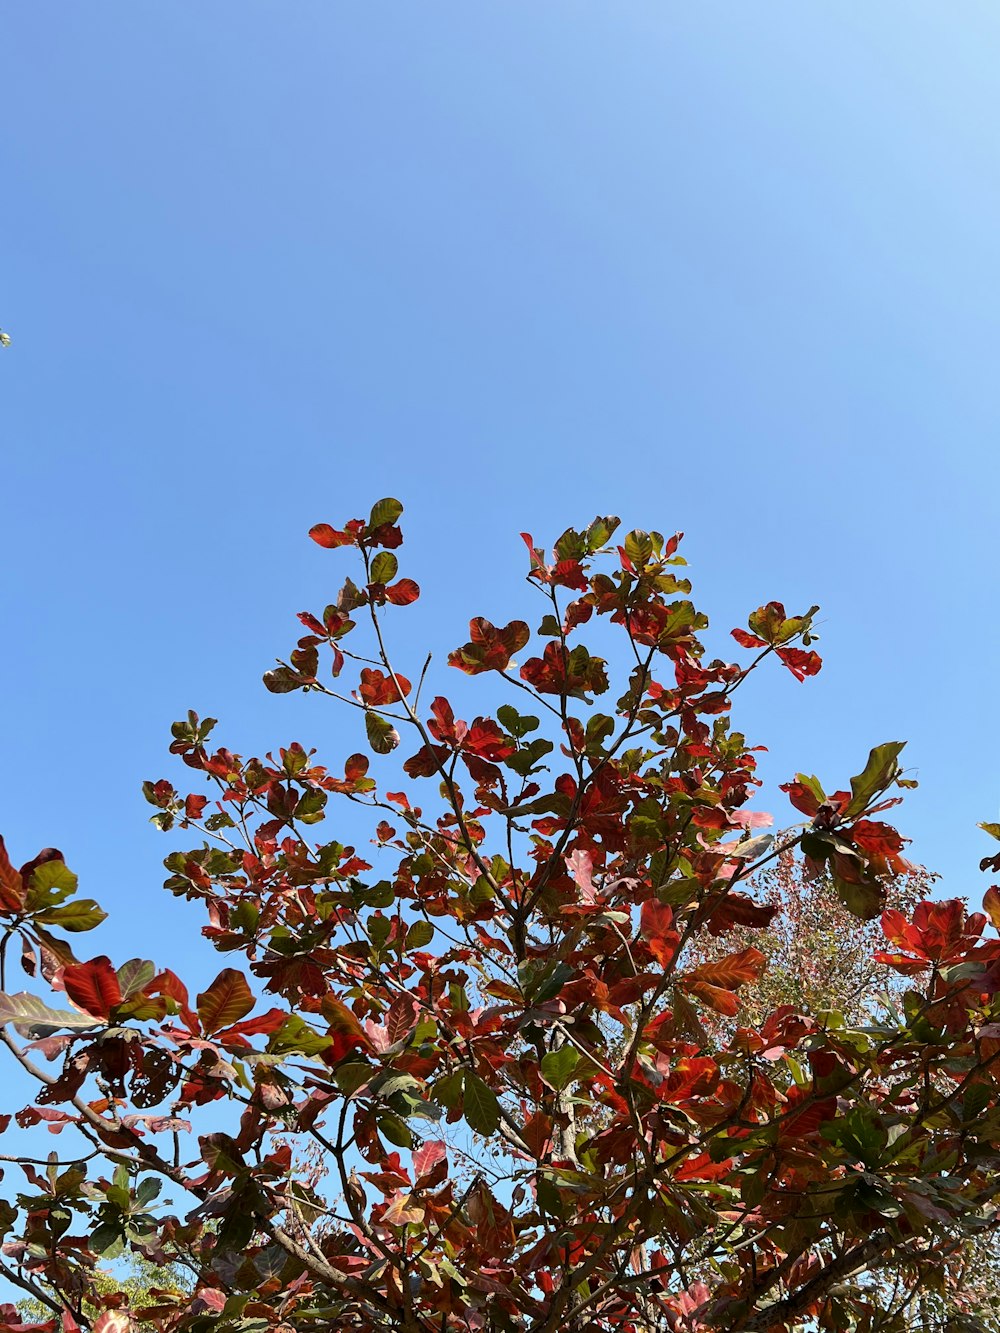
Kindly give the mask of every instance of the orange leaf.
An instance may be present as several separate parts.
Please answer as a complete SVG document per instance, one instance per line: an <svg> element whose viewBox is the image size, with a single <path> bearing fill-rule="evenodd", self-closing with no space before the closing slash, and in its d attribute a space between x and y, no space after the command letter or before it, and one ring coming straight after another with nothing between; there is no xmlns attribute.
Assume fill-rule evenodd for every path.
<svg viewBox="0 0 1000 1333"><path fill-rule="evenodd" d="M253 1009L255 1000L244 975L236 969L224 969L206 991L197 996L197 1010L205 1034L209 1035L237 1022Z"/></svg>
<svg viewBox="0 0 1000 1333"><path fill-rule="evenodd" d="M687 980L704 982L728 990L734 990L747 983L758 979L766 967L766 956L756 949L751 947L718 960L701 965L688 974Z"/></svg>

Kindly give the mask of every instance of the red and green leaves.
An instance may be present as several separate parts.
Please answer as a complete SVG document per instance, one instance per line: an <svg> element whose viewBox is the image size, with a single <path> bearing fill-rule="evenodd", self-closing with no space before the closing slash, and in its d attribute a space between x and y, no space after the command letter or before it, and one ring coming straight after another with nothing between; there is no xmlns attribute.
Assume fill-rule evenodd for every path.
<svg viewBox="0 0 1000 1333"><path fill-rule="evenodd" d="M516 1333L551 1322L615 1328L637 1318L686 1329L800 1301L790 1329L826 1317L808 1295L839 1274L826 1260L879 1236L878 1263L892 1266L893 1236L877 1219L899 1216L931 1256L940 1217L955 1231L990 1182L1000 1110L991 1062L1000 1054L998 890L971 916L960 903L916 902L899 832L882 819L900 777L897 742L876 748L848 790L830 794L804 773L785 787L801 823L759 840L757 755L729 715L738 687L772 656L801 680L816 672L811 619L766 603L734 637L756 655L747 668L711 658L699 636L709 623L678 569L677 538L635 527L611 550L617 519L563 532L550 555L528 536L532 600L542 597L538 653L516 663L530 639L527 621L470 621L470 641L448 659L471 679L427 705L439 665L422 639L396 664L383 620L419 592L400 572L400 503L383 499L363 518L313 528L313 542L355 563L323 614L300 613L305 635L267 683L345 704L385 767L359 753L322 762L311 747L287 740L259 758L208 747L213 723L191 714L173 728L171 750L207 781L208 797L161 780L144 786L162 830L195 828L195 845L169 851L167 888L205 913L204 937L231 962L192 1003L176 974L141 960L77 962L54 933L90 928L99 918L54 850L16 871L0 847L4 963L65 989L72 1011L22 992L0 994L0 1017L51 1071L17 1121L61 1131L78 1119L111 1161L40 1171L24 1160L33 1210L11 1245L34 1245L32 1274L78 1272L91 1201L102 1212L89 1248L104 1253L122 1238L191 1272L191 1292L158 1291L151 1309L113 1308L174 1333L201 1319L293 1328L317 1319L365 1333L378 1326L477 1327L485 1318ZM852 989L815 980L839 949L887 988L890 1004L849 1013ZM147 1174L197 1202L182 1221L151 1209ZM838 1291L835 1323L867 1327L862 1280ZM79 1308L110 1309L83 1269ZM879 909L888 894L884 950L865 920ZM284 1006L254 1013L257 986ZM575 641L586 623L604 657ZM183 1146L196 1133L201 1163ZM681 1291L677 1272L700 1275Z"/></svg>
<svg viewBox="0 0 1000 1333"><path fill-rule="evenodd" d="M342 546L358 546L396 548L401 542L400 530L395 526L404 509L398 500L387 498L379 501L373 506L367 523L360 519L349 520L342 529L335 529L328 523L316 523L309 531L309 536L319 545L327 549L335 549Z"/></svg>
<svg viewBox="0 0 1000 1333"><path fill-rule="evenodd" d="M13 868L4 844L0 837L0 914L13 914L20 922L34 926L36 941L49 941L48 931L53 928L72 933L86 932L97 927L107 916L93 899L73 899L78 887L77 876L66 866L61 852L49 847L18 870ZM67 945L62 947L66 958L72 958L72 952ZM40 938L37 932L39 927L43 928Z"/></svg>
<svg viewBox="0 0 1000 1333"><path fill-rule="evenodd" d="M782 604L778 602L771 602L753 612L749 618L749 632L738 628L731 631L733 637L741 646L751 649L773 649L777 656L798 680L817 674L823 665L818 654L808 646L816 636L811 631L813 619L819 608L815 606L802 616L788 617ZM800 639L804 647L790 646L795 639Z"/></svg>
<svg viewBox="0 0 1000 1333"><path fill-rule="evenodd" d="M583 699L589 694L600 694L608 690L608 680L605 660L591 656L585 645L577 645L570 650L559 642L553 642L546 645L541 658L535 657L528 660L521 669L521 677L541 694L556 694Z"/></svg>
<svg viewBox="0 0 1000 1333"><path fill-rule="evenodd" d="M499 628L483 617L475 617L469 622L470 640L467 644L451 653L448 659L449 665L456 667L469 675L476 675L489 671L505 671L513 658L529 641L530 632L526 622L515 620Z"/></svg>

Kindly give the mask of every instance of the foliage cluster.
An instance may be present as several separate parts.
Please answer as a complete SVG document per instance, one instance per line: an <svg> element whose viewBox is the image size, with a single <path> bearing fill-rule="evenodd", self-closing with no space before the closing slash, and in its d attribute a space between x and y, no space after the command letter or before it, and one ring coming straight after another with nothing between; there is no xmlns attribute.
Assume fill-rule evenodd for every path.
<svg viewBox="0 0 1000 1333"><path fill-rule="evenodd" d="M527 534L528 581L543 603L539 625L474 618L450 665L502 688L508 700L465 721L443 694L424 702L427 663L404 672L389 649L388 622L418 600L419 586L399 569L401 505L386 498L365 518L310 530L319 547L351 551L361 567L323 611L299 614L305 634L264 679L272 693L304 691L344 703L391 782L377 781L360 747L332 767L299 743L250 759L212 742L215 721L192 714L174 725L171 749L211 794L152 780L144 788L161 829L196 833L197 844L167 856L168 891L204 905L206 935L228 963L194 998L174 969L141 960L78 959L71 941L104 919L53 848L17 868L0 856L0 1020L4 1045L36 1086L16 1125L44 1125L69 1146L47 1161L12 1151L24 1184L1 1209L4 1275L46 1308L40 1327L119 1333L138 1320L170 1333L403 1330L407 1333L817 1329L898 1330L979 1318L961 1266L997 1225L1000 1033L1000 894L990 888L981 914L957 900L908 902L917 881L886 813L907 786L897 741L880 744L842 788L799 773L783 787L801 822L774 837L757 809L756 749L729 722L734 694L753 672L776 663L801 682L820 670L812 618L769 602L733 633L745 662L709 657L676 536L636 530L616 541L617 519L599 518L543 551ZM191 1274L190 1287L150 1286L141 1303L97 1278L100 1259L126 1253ZM319 836L332 795L370 814L373 852ZM15 949L26 972L62 999L7 989ZM857 949L820 958L830 930L856 922ZM851 957L857 992L834 996L837 958ZM798 920L787 909L792 884L806 884Z"/></svg>

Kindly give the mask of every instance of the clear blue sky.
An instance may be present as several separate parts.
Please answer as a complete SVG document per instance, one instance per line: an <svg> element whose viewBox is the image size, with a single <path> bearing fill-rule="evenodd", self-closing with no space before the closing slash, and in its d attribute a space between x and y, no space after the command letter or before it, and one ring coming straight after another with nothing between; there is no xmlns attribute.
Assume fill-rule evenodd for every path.
<svg viewBox="0 0 1000 1333"><path fill-rule="evenodd" d="M17 857L55 843L115 916L98 939L114 953L170 953L200 915L159 892L166 841L149 828L140 779L184 772L165 753L169 722L189 707L221 717L220 738L245 753L300 737L332 756L357 748L357 735L318 700L267 696L259 675L295 636L294 613L335 591L344 565L304 539L311 522L343 519L388 492L408 505L407 569L428 592L411 619L415 657L460 643L469 614L505 617L523 608L521 527L547 539L598 511L620 513L629 525L685 530L698 595L722 635L763 599L822 603L825 674L805 686L775 672L736 715L771 751L765 772L774 783L802 768L838 783L860 768L872 743L903 737L922 785L901 816L915 857L945 872L952 892L982 893L976 862L990 846L974 822L997 817L1000 776L994 682L1000 649L997 578L1000 10L990 1L882 0L878 4L718 3L290 3L104 4L6 6L0 26L0 323L15 339L0 361L3 456L3 750L0 825Z"/></svg>

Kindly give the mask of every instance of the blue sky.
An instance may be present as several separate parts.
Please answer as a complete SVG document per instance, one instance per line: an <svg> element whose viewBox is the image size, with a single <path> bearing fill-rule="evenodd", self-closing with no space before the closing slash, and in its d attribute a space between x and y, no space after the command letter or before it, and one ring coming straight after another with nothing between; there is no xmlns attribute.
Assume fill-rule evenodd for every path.
<svg viewBox="0 0 1000 1333"><path fill-rule="evenodd" d="M345 519L388 492L407 504L406 568L426 589L406 626L414 661L462 642L468 616L524 613L522 527L547 540L602 511L621 514L627 525L685 530L697 595L723 637L764 599L822 606L824 675L803 687L779 672L750 690L736 717L771 750L764 769L772 785L803 768L837 785L861 768L871 744L902 737L921 785L900 816L914 857L945 873L948 891L981 895L977 861L990 847L975 821L998 817L998 726L991 696L1000 640L996 610L998 373L1000 13L994 4L882 0L878 5L503 3L338 4L315 0L142 6L109 0L98 6L7 6L0 27L0 323L15 339L0 361L4 453L1 827L16 858L55 843L114 916L98 938L115 955L202 956L187 936L201 915L159 892L166 842L149 827L140 780L184 772L166 756L169 723L189 707L220 717L219 739L245 753L301 738L332 759L359 747L353 721L311 699L268 697L259 675L295 636L294 612L322 604L339 584L344 564L304 539L313 521Z"/></svg>

